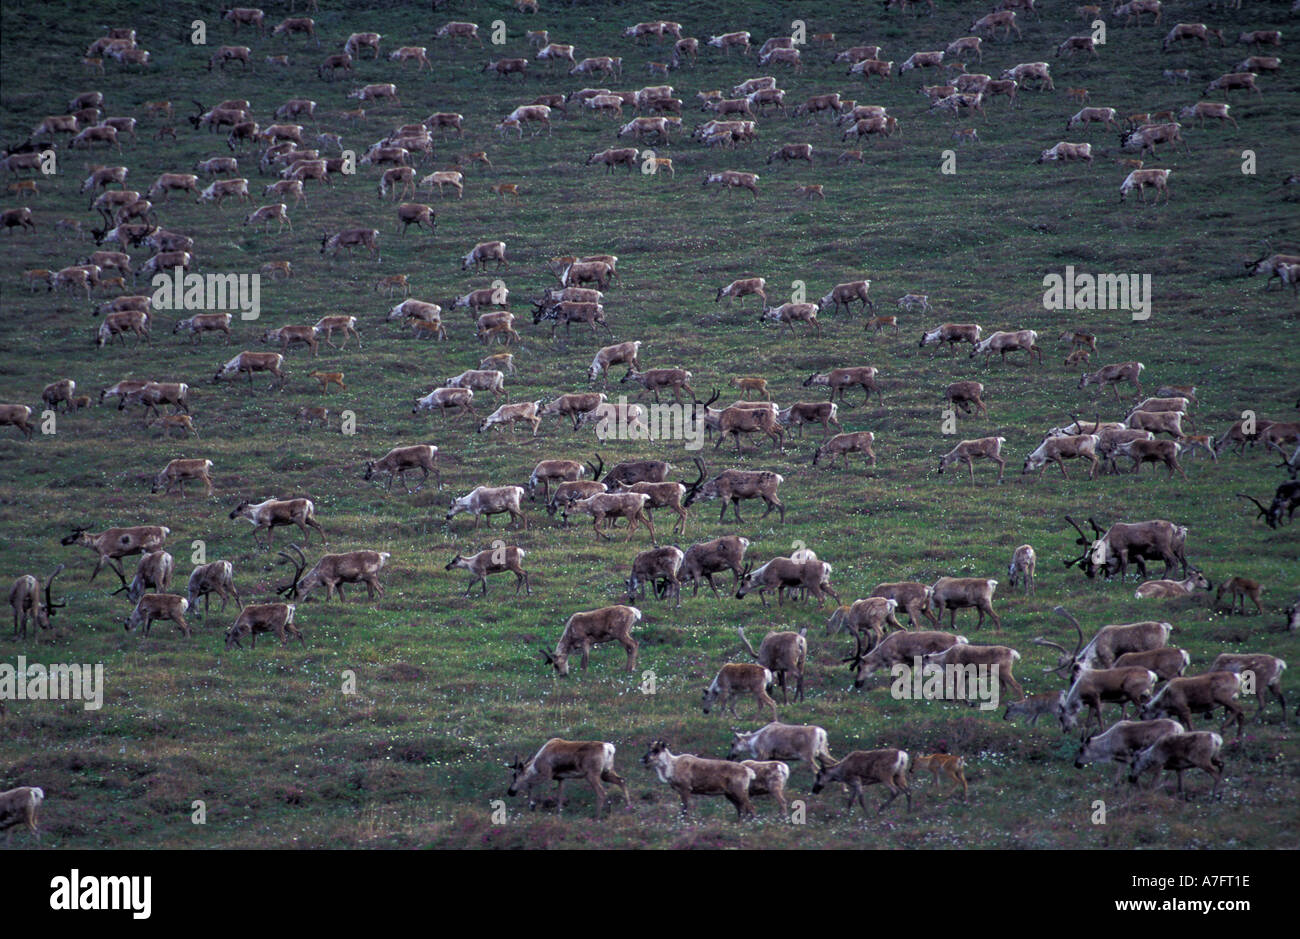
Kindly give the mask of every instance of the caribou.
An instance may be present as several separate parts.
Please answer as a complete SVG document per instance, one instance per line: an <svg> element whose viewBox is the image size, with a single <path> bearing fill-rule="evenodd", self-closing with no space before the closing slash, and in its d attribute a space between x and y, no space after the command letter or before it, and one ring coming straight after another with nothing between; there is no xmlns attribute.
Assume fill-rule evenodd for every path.
<svg viewBox="0 0 1300 939"><path fill-rule="evenodd" d="M950 629L955 625L955 614L958 609L973 608L977 610L979 617L976 629L982 628L983 620L986 613L994 622L994 628L1001 629L1001 620L992 607L992 599L998 583L996 579L940 577L933 585L930 597L941 618L943 611L948 610L950 614Z"/></svg>
<svg viewBox="0 0 1300 939"><path fill-rule="evenodd" d="M1286 706L1281 687L1281 678L1287 666L1285 661L1273 655L1249 653L1224 653L1217 656L1209 666L1208 673L1229 672L1252 676L1258 702L1256 720L1262 720L1266 702L1265 693L1270 693L1277 698L1281 707L1283 722L1286 718Z"/></svg>
<svg viewBox="0 0 1300 939"><path fill-rule="evenodd" d="M451 571L458 568L466 570L472 575L464 595L468 597L476 584L481 584L483 596L487 594L487 576L498 573L511 572L516 576L516 597L521 586L531 596L531 589L528 573L521 567L521 562L527 553L524 549L514 546L500 546L484 550L469 556L465 556L458 553L446 564L445 570Z"/></svg>
<svg viewBox="0 0 1300 939"><path fill-rule="evenodd" d="M522 792L528 795L530 810L535 809L536 799L532 792L533 787L539 783L555 780L557 784L557 812L562 815L564 802L563 789L566 779L584 778L593 790L596 800L595 814L598 821L603 811L606 795L602 782L617 786L622 790L627 808L632 809L626 781L614 771L615 744L601 741L571 741L553 737L526 763L517 756L507 767L513 774L507 794L512 797Z"/></svg>
<svg viewBox="0 0 1300 939"><path fill-rule="evenodd" d="M1188 732L1165 735L1150 746L1140 752L1133 761L1129 774L1130 783L1138 784L1142 775L1154 769L1158 775L1161 770L1174 770L1177 775L1177 794L1186 797L1183 781L1184 770L1197 767L1208 773L1214 781L1212 796L1217 796L1222 781L1224 762L1219 756L1223 742L1222 735L1210 732Z"/></svg>
<svg viewBox="0 0 1300 939"><path fill-rule="evenodd" d="M188 600L182 596L162 593L141 595L132 612L125 622L125 629L129 632L142 625L143 636L148 637L152 621L165 619L173 621L186 638L190 638L192 633L184 617L189 605Z"/></svg>
<svg viewBox="0 0 1300 939"><path fill-rule="evenodd" d="M272 498L258 503L242 502L230 512L229 519L244 518L254 526L252 532L255 542L259 531L266 531L266 549L270 547L273 536L273 527L295 525L303 532L305 545L310 539L309 527L320 533L322 544L328 544L323 530L315 518L315 505L310 499L300 498L281 500Z"/></svg>
<svg viewBox="0 0 1300 939"><path fill-rule="evenodd" d="M829 576L832 571L831 565L817 560L797 560L787 557L777 557L755 569L748 563L742 572L735 596L741 600L750 592L757 592L764 606L766 606L766 591L775 589L779 606L783 604L783 596L786 591L805 590L815 597L820 608L824 601L824 594L829 593L838 605L840 598L829 583Z"/></svg>
<svg viewBox="0 0 1300 939"><path fill-rule="evenodd" d="M628 605L613 605L590 611L574 613L567 621L553 653L541 649L542 657L562 676L568 676L570 668L569 660L572 654L579 653L581 670L587 669L591 646L609 642L618 642L628 654L624 671L633 672L636 664L638 644L631 634L632 627L643 618L639 608Z"/></svg>
<svg viewBox="0 0 1300 939"><path fill-rule="evenodd" d="M864 463L874 468L876 464L876 458L873 448L875 436L870 430L848 433L840 433L826 441L815 451L812 463L817 466L823 456L828 456L830 464L833 468L836 457L843 456L844 467L847 471L849 464L849 454L858 453L863 455Z"/></svg>
<svg viewBox="0 0 1300 939"><path fill-rule="evenodd" d="M998 484L1002 483L1006 462L1001 456L1001 448L1006 441L1005 437L987 437L973 440L963 440L952 450L940 458L938 469L939 474L943 474L948 467L964 463L969 471L971 484L974 485L973 462L978 459L988 459L998 464Z"/></svg>
<svg viewBox="0 0 1300 939"><path fill-rule="evenodd" d="M1244 731L1244 711L1237 702L1243 683L1243 675L1234 671L1212 671L1202 675L1173 678L1153 697L1143 704L1141 715L1144 720L1170 716L1191 728L1193 713L1211 716L1216 709L1223 707L1225 718L1219 732L1223 733L1232 721L1236 720L1239 740Z"/></svg>
<svg viewBox="0 0 1300 939"><path fill-rule="evenodd" d="M301 550L290 544L290 549L296 557L282 551L277 554L295 568L291 583L277 588L278 593L290 600L304 600L313 591L324 586L326 590L326 602L334 597L336 590L341 603L345 600L343 589L344 584L366 584L369 599L382 598L385 591L377 578L392 554L370 550L362 550L339 554L325 554L305 575L306 560Z"/></svg>
<svg viewBox="0 0 1300 939"><path fill-rule="evenodd" d="M892 598L874 596L856 601L851 605L838 607L828 620L826 634L833 637L841 628L848 630L855 638L855 642L861 643L863 634L869 634L873 640L868 646L875 646L885 637L888 627L900 630L904 628L894 615L900 603Z"/></svg>
<svg viewBox="0 0 1300 939"><path fill-rule="evenodd" d="M1085 737L1087 727L1094 717L1101 732L1105 732L1106 726L1101 709L1106 702L1121 703L1121 719L1125 715L1129 702L1140 708L1151 700L1152 691L1159 678L1155 672L1141 667L1121 667L1098 669L1083 667L1076 671L1071 687L1062 697L1062 710L1060 721L1063 730L1070 730L1078 726L1078 716L1085 706L1091 712L1085 723Z"/></svg>
<svg viewBox="0 0 1300 939"><path fill-rule="evenodd" d="M860 803L865 814L867 810L864 791L865 786L877 783L885 784L891 794L878 809L877 814L881 813L901 792L906 795L907 810L911 811L911 792L908 782L907 773L910 761L909 755L903 750L889 748L869 751L853 751L840 761L819 769L811 791L815 794L821 792L828 783L841 782L850 790L847 808L851 811L855 802Z"/></svg>
<svg viewBox="0 0 1300 939"><path fill-rule="evenodd" d="M757 775L754 769L742 763L702 758L687 754L674 755L663 740L654 740L641 761L655 772L659 779L675 791L681 799L681 816L688 817L691 795L722 795L736 808L738 820L755 812L749 797Z"/></svg>
<svg viewBox="0 0 1300 939"><path fill-rule="evenodd" d="M214 375L213 382L219 382L223 377L236 375L242 372L247 373L250 389L252 385L252 373L260 371L270 372L278 381L279 388L282 392L287 379L282 370L284 357L279 353L261 353L244 351L223 365ZM274 388L278 385L274 379L269 387Z"/></svg>
<svg viewBox="0 0 1300 939"><path fill-rule="evenodd" d="M364 481L370 481L375 475L388 474L387 491L391 492L394 479L398 479L407 490L408 494L419 491L427 480L431 471L435 472L438 489L442 488L440 473L436 460L439 448L433 445L419 444L394 448L377 461L366 461ZM417 470L422 471L422 478L413 491L406 482L405 473Z"/></svg>
<svg viewBox="0 0 1300 939"><path fill-rule="evenodd" d="M99 557L90 577L91 583L106 564L119 576L123 587L128 585L120 562L121 558L160 549L172 530L165 526L135 526L106 529L99 533L91 533L87 528L77 527L60 541L63 546L80 545L90 548Z"/></svg>
<svg viewBox="0 0 1300 939"><path fill-rule="evenodd" d="M1185 732L1184 726L1173 719L1158 719L1147 721L1135 721L1121 720L1102 733L1086 736L1076 754L1074 764L1077 770L1092 762L1110 761L1117 765L1116 786L1136 755L1164 737Z"/></svg>
<svg viewBox="0 0 1300 939"><path fill-rule="evenodd" d="M34 636L50 626L50 619L57 610L66 606L68 601L55 602L52 597L53 581L67 566L61 563L45 581L43 589L40 578L30 574L20 576L13 583L9 592L8 600L13 612L15 637L19 637L21 620L21 638L26 640L28 620L32 622Z"/></svg>
<svg viewBox="0 0 1300 939"><path fill-rule="evenodd" d="M791 407L778 411L778 420L784 426L794 426L799 428L799 436L803 437L803 428L805 424L819 424L823 426L824 438L830 438L829 426L833 424L840 432L844 430L837 417L838 404L831 402L796 402ZM818 458L814 457L814 465ZM842 433L838 436L846 436Z"/></svg>
<svg viewBox="0 0 1300 939"><path fill-rule="evenodd" d="M510 525L516 520L522 522L523 529L527 529L527 519L522 509L521 502L526 490L519 486L508 486L494 487L478 486L465 496L455 499L451 504L445 517L449 523L458 513L467 512L473 514L475 519L474 527L476 530L481 519L487 518L487 526L491 528L491 516L495 514L510 514Z"/></svg>
<svg viewBox="0 0 1300 939"><path fill-rule="evenodd" d="M305 641L300 631L294 624L296 607L293 603L273 603L249 605L242 608L231 627L225 632L225 644L227 649L238 647L242 648L241 638L249 636L255 649L257 635L261 633L274 633L280 641L282 646L287 645L288 637L293 636L305 647Z"/></svg>
<svg viewBox="0 0 1300 939"><path fill-rule="evenodd" d="M771 722L750 733L735 731L728 758L733 761L741 761L743 765L753 765L751 761L740 759L747 755L759 761L784 760L800 760L807 763L815 773L821 768L834 765L835 761L829 750L827 733L822 727L814 725L796 725Z"/></svg>
<svg viewBox="0 0 1300 939"><path fill-rule="evenodd" d="M215 594L221 598L221 612L224 612L228 597L233 597L238 608L243 609L244 605L234 584L233 577L233 566L230 561L218 560L197 566L193 569L187 583L186 597L190 608L197 611L197 601L201 596L204 601L204 616L206 620L210 605L210 595Z"/></svg>
<svg viewBox="0 0 1300 939"><path fill-rule="evenodd" d="M1116 523L1104 532L1091 517L1088 521L1094 532L1093 538L1088 538L1070 516L1065 517L1080 535L1075 543L1086 548L1079 558L1064 562L1067 568L1078 565L1091 580L1100 571L1106 579L1118 572L1123 581L1130 559L1134 562L1140 579L1146 579L1146 560L1162 560L1165 564L1164 578L1168 578L1175 565L1181 565L1183 575L1187 577L1188 565L1185 553L1186 528L1163 519L1136 523Z"/></svg>
<svg viewBox="0 0 1300 939"><path fill-rule="evenodd" d="M855 675L853 686L857 690L864 686L867 678L880 668L890 669L902 665L910 668L917 657L945 651L954 645L968 643L967 637L939 631L898 631L890 634L883 640L870 648L859 642L853 655L844 660Z"/></svg>
<svg viewBox="0 0 1300 939"><path fill-rule="evenodd" d="M634 558L630 576L626 582L629 605L645 595L645 589L648 584L656 596L666 600L671 593L680 607L680 580L678 576L685 553L673 545L654 548L641 552Z"/></svg>
<svg viewBox="0 0 1300 939"><path fill-rule="evenodd" d="M968 342L974 347L979 344L983 329L977 324L967 324L945 323L932 330L925 332L917 346L923 348L928 345L939 345L948 344L955 356L957 343Z"/></svg>
<svg viewBox="0 0 1300 939"><path fill-rule="evenodd" d="M876 380L879 371L873 366L859 366L833 369L826 373L813 373L803 383L804 387L819 386L829 387L830 393L829 400L833 401L837 395L846 407L854 407L847 403L846 390L858 385L864 389L864 405L869 402L870 395L873 390L881 397L880 388Z"/></svg>
<svg viewBox="0 0 1300 939"><path fill-rule="evenodd" d="M877 585L870 596L894 600L899 608L907 612L910 626L915 630L923 615L935 627L939 627L939 622L930 609L933 590L931 586L917 582L903 581L901 582L888 582Z"/></svg>
<svg viewBox="0 0 1300 939"><path fill-rule="evenodd" d="M738 697L753 696L759 709L770 708L772 722L777 721L776 703L766 690L773 685L774 677L770 669L760 664L742 663L728 663L723 666L702 693L702 712L708 715L715 706L722 710L729 710L732 715L736 714L735 707Z"/></svg>
<svg viewBox="0 0 1300 939"><path fill-rule="evenodd" d="M733 572L733 587L738 586L743 572L744 554L751 543L749 539L734 534L693 545L685 552L679 573L680 581L693 583L694 595L698 595L699 582L702 578L713 592L715 598L720 596L712 575L726 571Z"/></svg>
<svg viewBox="0 0 1300 939"><path fill-rule="evenodd" d="M718 500L722 505L718 522L722 522L729 503L738 522L743 522L738 509L740 501L750 499L762 499L767 507L760 520L765 519L774 509L780 513L780 520L784 522L785 506L779 499L777 491L784 478L781 474L769 471L749 471L729 469L718 474L707 482L692 484L683 502L683 506L688 507L697 500L705 501ZM707 474L704 462L697 457L695 461L702 477Z"/></svg>
<svg viewBox="0 0 1300 939"><path fill-rule="evenodd" d="M172 459L154 479L151 492L156 493L162 488L164 495L170 494L174 486L178 488L180 496L184 499L184 482L188 480L197 480L205 485L207 495L212 496L214 489L210 473L213 467L212 461L205 459Z"/></svg>
<svg viewBox="0 0 1300 939"><path fill-rule="evenodd" d="M1071 675L1084 668L1097 668L1108 669L1117 664L1119 658L1128 653L1144 653L1165 648L1174 626L1166 622L1146 621L1131 624L1103 626L1085 646L1081 625L1076 618L1062 607L1057 606L1053 612L1069 620L1074 627L1078 638L1075 649L1071 651L1056 643L1037 636L1031 643L1056 649L1061 655L1056 666L1045 668L1044 672L1056 672L1064 677L1068 671Z"/></svg>
<svg viewBox="0 0 1300 939"><path fill-rule="evenodd" d="M626 518L628 522L628 535L626 540L630 541L638 523L644 524L649 531L652 543L655 539L653 522L645 508L651 497L645 493L631 492L605 492L572 501L561 513L566 523L570 512L589 514L592 518L593 528L598 537L613 540L602 530L606 519L612 524L619 518Z"/></svg>

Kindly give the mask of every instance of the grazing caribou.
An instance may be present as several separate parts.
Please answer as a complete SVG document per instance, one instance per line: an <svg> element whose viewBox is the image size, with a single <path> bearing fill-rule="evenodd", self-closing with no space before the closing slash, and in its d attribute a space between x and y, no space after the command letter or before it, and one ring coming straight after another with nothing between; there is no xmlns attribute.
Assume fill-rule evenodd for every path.
<svg viewBox="0 0 1300 939"><path fill-rule="evenodd" d="M603 781L622 789L627 809L631 810L630 799L626 781L614 771L615 744L601 741L569 741L558 737L548 740L534 756L525 762L517 756L507 767L513 774L507 793L510 797L525 792L528 797L530 811L535 809L537 800L532 791L537 784L553 780L557 783L557 813L562 815L564 802L563 793L564 782L570 779L585 779L591 787L596 797L595 815L599 821L606 799Z"/></svg>

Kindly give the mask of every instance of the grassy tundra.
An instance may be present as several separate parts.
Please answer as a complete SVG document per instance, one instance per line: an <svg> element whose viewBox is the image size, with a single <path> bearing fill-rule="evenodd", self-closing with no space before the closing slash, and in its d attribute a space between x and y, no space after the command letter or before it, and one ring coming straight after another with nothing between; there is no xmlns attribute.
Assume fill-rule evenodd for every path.
<svg viewBox="0 0 1300 939"><path fill-rule="evenodd" d="M1044 720L1032 729L953 703L893 700L885 676L852 693L846 636L823 637L828 608L685 594L680 608L644 599L637 673L627 674L617 646L597 646L589 670L558 679L543 659L573 612L626 601L626 573L649 534L600 542L582 523L563 529L533 502L526 532L472 531L466 515L444 521L448 502L478 485L523 485L539 459L667 459L692 480L691 453L678 441L604 441L550 417L539 433L477 432L472 416L412 415L412 401L487 355L465 310L445 310L449 341L425 341L383 319L393 304L374 282L406 273L415 297L440 303L503 278L522 336L508 398L519 403L587 389L586 370L599 344L582 324L562 343L526 316L554 255L618 254L618 277L603 300L614 340L642 339L641 368L684 366L702 397L738 376L763 376L781 407L827 393L801 384L811 372L874 364L885 398L838 410L845 431L873 430L878 466L812 467L817 427L779 451L701 451L711 472L733 467L781 472L786 524L743 504L744 524L717 521L717 502L694 506L686 545L736 531L758 564L803 542L834 567L833 583L847 604L883 581L995 576L1000 633L961 612L956 632L1017 648L1026 692L1057 691L1056 653L1029 640L1066 637L1058 603L1089 627L1167 618L1198 673L1220 652L1267 652L1300 663L1300 636L1279 629L1300 585L1300 525L1267 529L1237 491L1267 498L1284 476L1260 447L1213 461L1184 459L1187 482L1158 470L1088 481L1082 465L1021 477L1023 457L1070 415L1123 420L1110 389L1082 389L1057 335L1078 327L1099 337L1089 369L1138 358L1145 395L1164 383L1198 386L1197 429L1221 434L1247 408L1268 419L1295 419L1300 380L1295 340L1300 300L1243 275L1243 261L1297 246L1296 205L1273 187L1300 166L1300 82L1292 66L1258 77L1262 94L1230 98L1239 129L1182 122L1190 153L1165 144L1145 165L1173 168L1168 205L1119 204L1116 134L1064 129L1073 86L1122 115L1180 107L1247 54L1246 46L1157 48L1169 27L1111 25L1098 57L1052 58L1055 45L1086 28L1063 0L1022 21L1023 41L985 38L983 73L1049 60L1058 90L989 101L986 120L928 112L919 71L864 86L831 51L879 43L896 68L915 50L943 49L989 6L965 1L916 18L854 3L559 3L525 16L506 3L392 4L381 10L326 0L314 15L321 44L230 29L214 3L140 7L84 2L0 7L1 141L14 145L80 90L103 90L107 115L140 117L139 139L122 154L57 148L59 172L2 205L31 207L38 230L0 233L0 401L39 407L42 387L68 376L89 396L125 377L189 382L196 437L167 437L111 404L58 415L56 432L29 440L0 427L0 573L7 580L69 564L56 586L58 636L7 644L2 661L103 662L107 686L102 711L73 702L8 702L0 736L0 787L43 786L45 844L60 847L1296 847L1297 738L1275 709L1227 745L1223 801L1193 772L1189 805L1161 791L1112 790L1109 767L1073 768L1077 740ZM247 97L261 125L290 96L319 102L303 138L333 131L358 153L398 125L444 110L465 114L464 137L442 134L418 178L478 149L493 162L466 166L464 199L418 194L438 212L436 232L401 233L370 165L288 209L294 230L268 234L240 222L265 200L253 150L237 154L254 200L217 208L182 193L154 203L165 227L193 236L202 272L253 273L271 259L292 261L291 280L262 279L261 317L194 346L170 327L189 312L155 312L151 340L97 349L85 295L27 291L23 271L75 264L95 248L55 229L60 217L96 224L79 189L88 162L125 163L133 189L228 151L223 135L190 129L192 103ZM788 797L806 802L806 825L789 825L761 798L758 821L737 824L723 799L697 799L691 824L676 822L677 798L638 762L655 738L681 753L725 757L733 729L763 724L746 700L739 721L699 711L700 692L725 661L748 661L734 627L753 635L808 626L807 700L779 708L782 721L824 725L834 754L883 747L964 755L972 795L965 805L921 781L912 817L899 804L864 825L833 790L814 797L798 763ZM269 497L309 496L333 551L389 551L383 599L298 604L305 645L223 648L234 607L204 622L191 610L192 641L162 621L147 639L122 629L130 608L107 572L88 585L92 554L58 542L74 526L168 525L180 593L199 539L209 559L230 559L244 601L265 602L290 576L229 511ZM656 85L646 63L669 59L669 47L622 37L624 27L661 16L702 40L699 63L669 73L684 106L683 132L654 151L674 160L675 177L583 166L589 155L615 145L619 122L585 113L554 117L551 136L498 136L495 124L540 93ZM1135 601L1133 582L1092 582L1060 562L1078 554L1065 515L1104 523L1166 517L1189 527L1188 556L1215 583L1236 575L1264 583L1264 615L1228 616L1201 602ZM791 108L819 91L889 106L902 135L840 144L841 129L774 112L759 118L759 141L723 152L688 139L700 119L696 92L775 74ZM565 818L506 799L507 824L492 823L513 760L552 738L613 741L633 806L595 823L585 783L570 784ZM801 280L811 301L838 283L869 277L878 314L907 292L929 294L933 313L899 313L900 334L864 332L865 315L821 314L821 338L761 321L753 301L714 303L717 287L762 275L773 307ZM269 327L354 314L364 346L288 351L284 392L210 376ZM1042 278L1069 265L1081 272L1151 274L1152 312L1044 310ZM920 332L947 321L1038 331L1043 365L917 349ZM587 80L533 60L526 78L481 73L489 58L533 56L523 32L543 27L582 56L623 56L623 80ZM711 35L747 28L756 47L799 17L835 46L804 46L801 72L703 45ZM509 577L492 576L488 595L462 598L467 574L443 566L500 538L524 548L533 593L514 597ZM416 442L437 444L444 485L410 494L362 480L367 461ZM135 27L152 63L86 75L80 59L103 25ZM1239 31L1296 28L1284 4L1253 4L1228 12L1194 0L1174 18ZM962 438L1005 436L1006 485L992 486L994 467L936 475L937 459ZM176 457L211 459L215 496L150 494L152 476ZM961 378L983 381L989 413L943 434L944 386ZM362 52L352 77L318 78L316 65L358 30L383 34L378 61ZM352 227L379 228L382 259L321 256L320 235ZM1038 550L1037 594L1009 591L1006 565L1021 542ZM479 241L507 241L509 270L463 273L459 259ZM367 103L364 121L342 119L351 89L393 81L402 104ZM1093 164L1031 164L1058 140L1093 142ZM699 185L724 168L760 173L758 196ZM209 55L225 42L252 46L252 67L207 71ZM432 37L451 18L478 21L485 47ZM811 141L815 162L764 163L774 147ZM387 60L400 45L427 45L433 71ZM329 406L330 428L299 432L300 408ZM343 372L346 388L323 394L311 371ZM175 119L146 118L145 101L173 100ZM795 198L795 186L823 184L825 201ZM1190 85L1165 83L1162 68L1188 68ZM208 45L190 45L190 22L202 18ZM846 146L864 150L865 163L835 164ZM493 19L506 23L506 44L486 42ZM970 125L980 141L958 146L951 133ZM193 801L206 802L206 825L190 823ZM339 433L341 411L354 412L355 435ZM488 187L517 182L518 204ZM1095 799L1107 801L1106 824L1091 823ZM481 419L496 406L485 391L474 400Z"/></svg>

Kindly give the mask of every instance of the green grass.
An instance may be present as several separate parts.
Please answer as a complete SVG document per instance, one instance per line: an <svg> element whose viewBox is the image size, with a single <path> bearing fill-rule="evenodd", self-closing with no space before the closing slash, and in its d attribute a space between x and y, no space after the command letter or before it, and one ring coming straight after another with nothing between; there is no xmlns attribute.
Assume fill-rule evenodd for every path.
<svg viewBox="0 0 1300 939"><path fill-rule="evenodd" d="M1231 100L1241 130L1185 127L1190 152L1163 152L1147 164L1173 167L1169 205L1119 205L1115 136L1062 132L1075 85L1124 114L1183 105L1247 52L1243 46L1158 54L1163 28L1113 28L1097 62L1052 60L1054 45L1083 28L1059 2L1016 43L986 42L983 72L1048 58L1058 90L991 104L978 145L955 147L952 120L926 113L916 77L864 87L814 48L801 75L774 71L792 103L824 90L891 107L902 136L865 145L866 165L835 166L839 132L774 115L760 119L760 143L724 154L683 139L655 150L676 162L675 180L584 168L586 156L614 143L615 125L586 115L556 121L553 137L500 140L491 129L510 109L540 93L583 87L565 76L496 81L478 72L489 56L528 54L523 30L543 27L584 55L623 55L625 89L653 83L644 65L667 54L620 37L629 24L663 15L698 37L746 27L758 44L802 15L811 34L834 30L838 46L878 41L895 62L963 35L984 3L914 19L835 0L804 10L777 4L547 4L540 17L519 16L508 4L392 5L381 11L327 2L315 17L323 45L232 35L207 4L129 11L102 2L0 8L4 141L16 141L81 89L102 88L111 114L143 116L144 101L249 98L260 121L289 96L317 99L320 125L360 152L394 126L445 109L466 114L466 136L439 146L435 165L486 148L495 166L468 168L465 199L436 201L438 233L400 236L369 167L292 211L294 233L260 235L238 224L249 208L200 206L179 197L159 208L165 227L194 236L202 271L253 272L271 258L292 260L293 280L263 284L261 320L239 323L229 349L207 339L196 351L170 333L176 313L156 315L152 343L95 350L86 300L24 290L21 271L74 263L94 249L55 232L56 218L92 219L79 188L89 156L59 148L60 174L38 182L37 235L6 233L0 267L0 400L37 405L44 384L68 376L87 394L128 376L189 381L198 440L166 440L110 406L58 417L57 433L24 443L10 427L0 433L0 573L9 578L65 563L58 638L8 645L3 660L103 662L106 704L9 702L0 737L0 785L44 786L46 846L395 847L1296 847L1297 742L1276 711L1228 746L1224 801L1211 804L1204 774L1190 774L1195 801L1110 789L1110 768L1073 769L1074 738L950 704L893 701L883 678L859 694L847 690L847 640L822 637L827 609L688 596L679 609L646 600L638 674L624 674L619 649L598 647L588 672L557 680L539 656L571 613L622 600L627 567L649 538L598 544L589 527L562 528L535 509L526 533L473 532L464 516L445 524L446 503L478 484L524 483L539 458L591 458L597 441L550 420L537 437L475 434L472 420L413 417L412 400L483 357L464 311L448 313L450 342L421 344L382 320L393 302L371 289L387 273L410 274L415 297L442 302L496 277L459 272L459 259L477 240L506 239L523 341L511 401L581 390L598 341L581 329L558 345L525 316L554 254L617 253L621 278L605 299L616 339L642 338L642 365L690 367L703 393L739 374L766 375L780 404L810 398L800 382L813 370L868 363L881 369L884 403L840 410L845 429L876 432L877 470L811 468L815 432L775 454L704 451L709 467L771 468L785 475L786 522L718 522L716 502L695 510L682 545L738 530L761 562L802 541L835 566L833 581L847 602L882 581L972 575L999 577L1000 634L959 616L958 632L1018 647L1027 692L1055 690L1054 654L1028 640L1065 634L1051 607L1067 605L1086 625L1168 618L1199 671L1220 651L1267 651L1296 663L1300 641L1278 628L1300 584L1300 527L1267 530L1235 492L1266 496L1283 477L1260 451L1188 463L1188 482L1153 473L1097 479L1018 476L1022 456L1072 413L1122 419L1114 399L1081 390L1054 337L1074 326L1099 334L1097 365L1140 358L1146 391L1166 382L1199 386L1198 429L1221 433L1244 409L1286 420L1299 392L1296 298L1240 276L1244 259L1297 242L1295 205L1268 191L1297 166L1300 103L1293 69L1259 79L1264 96ZM782 720L826 726L834 753L883 746L964 754L972 787L970 804L952 803L920 781L911 817L898 805L864 824L833 791L811 797L809 767L794 763L791 797L807 801L807 825L787 825L761 800L759 822L737 826L723 800L696 800L697 823L677 823L675 797L637 762L654 737L682 752L723 755L732 729L763 722L699 713L699 692L723 662L742 659L736 628L810 628L808 701L780 708ZM121 629L129 609L107 574L87 585L92 555L57 543L71 525L167 524L182 586L194 539L233 564L245 598L268 598L287 575L227 513L241 499L310 495L334 550L389 550L383 600L300 604L306 647L223 650L229 610L185 639L162 623L147 640ZM1065 514L1104 522L1165 517L1189 526L1188 555L1214 582L1245 575L1265 584L1265 616L1232 617L1198 606L1133 600L1133 584L1091 582L1059 563L1076 551ZM586 788L571 784L566 819L510 801L508 825L490 823L510 777L501 765L553 736L614 741L635 809L594 824ZM800 279L814 298L841 281L870 276L878 313L907 291L931 294L933 316L900 315L901 336L866 336L860 318L824 317L823 338L790 338L712 300L719 285L761 274L777 299ZM272 327L338 313L358 316L365 349L290 352L285 392L209 380L218 366ZM943 385L964 377L985 382L990 419L961 419L960 437L1006 436L1007 485L980 466L975 488L934 468L955 440L940 433ZM1152 274L1152 317L1044 311L1041 278L1072 263L1079 271ZM1040 330L1045 365L984 364L917 349L920 329L948 320ZM527 549L534 594L518 600L498 577L486 598L461 599L466 577L444 564L501 536ZM178 142L155 143L151 119L122 158L135 189L227 149L177 116ZM399 444L438 444L446 489L392 495L360 479L364 463ZM434 74L363 60L352 80L319 81L315 64L357 29L381 31L384 46L429 45ZM84 77L78 59L101 25L133 25L156 62L147 72ZM695 124L694 93L762 73L750 59L709 51L670 78ZM356 412L357 434L296 432L296 410L322 401L309 370L344 370L349 388L323 403ZM180 456L212 459L218 496L150 496L147 477ZM1287 28L1279 5L1225 13L1195 2L1164 18L1240 29ZM320 233L363 224L381 229L382 262L320 256ZM431 36L449 18L508 25L504 48L453 48ZM403 106L372 109L357 128L337 118L354 86L394 80ZM1039 593L1027 599L1006 589L1006 562L1022 541L1040 553ZM1091 167L1029 165L1059 139L1088 139L1107 153ZM694 476L680 443L605 442L604 459L664 457ZM700 189L705 169L759 171L760 197ZM248 75L205 71L212 46L251 43L257 64ZM771 148L807 140L818 150L815 167L765 165ZM494 182L520 182L521 205L502 205L487 189ZM209 47L183 43L193 18L208 17ZM826 202L796 202L795 184L823 182ZM1161 68L1191 68L1191 87L1164 85ZM260 64L282 50L293 59L287 74ZM255 194L270 181L240 155ZM640 670L655 671L657 694L639 693ZM190 824L193 800L206 801L207 825ZM957 174L938 172L948 147L957 149ZM1245 149L1258 155L1257 176L1239 172ZM1095 799L1107 801L1107 824L1090 823ZM355 672L357 694L343 695L344 672Z"/></svg>

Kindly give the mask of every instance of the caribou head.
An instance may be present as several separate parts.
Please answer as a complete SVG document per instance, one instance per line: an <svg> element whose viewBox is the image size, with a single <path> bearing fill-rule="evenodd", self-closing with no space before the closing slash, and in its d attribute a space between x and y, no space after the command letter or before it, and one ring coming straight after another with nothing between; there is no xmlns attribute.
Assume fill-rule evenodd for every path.
<svg viewBox="0 0 1300 939"><path fill-rule="evenodd" d="M543 647L538 648L546 662L551 665L558 674L565 677L569 674L568 665L568 658L567 654L553 654Z"/></svg>
<svg viewBox="0 0 1300 939"><path fill-rule="evenodd" d="M1095 534L1090 539L1070 516L1065 516L1066 520L1079 533L1075 543L1084 548L1083 553L1077 558L1063 562L1067 569L1077 564L1089 579L1093 579L1100 571L1107 579L1118 570L1118 559L1109 551L1104 552L1104 563L1099 564L1095 557L1097 543L1103 541L1107 533L1090 517L1087 521Z"/></svg>
<svg viewBox="0 0 1300 939"><path fill-rule="evenodd" d="M85 543L89 540L86 534L89 530L87 527L74 527L71 533L61 539L60 543L64 546L68 546L81 543Z"/></svg>

